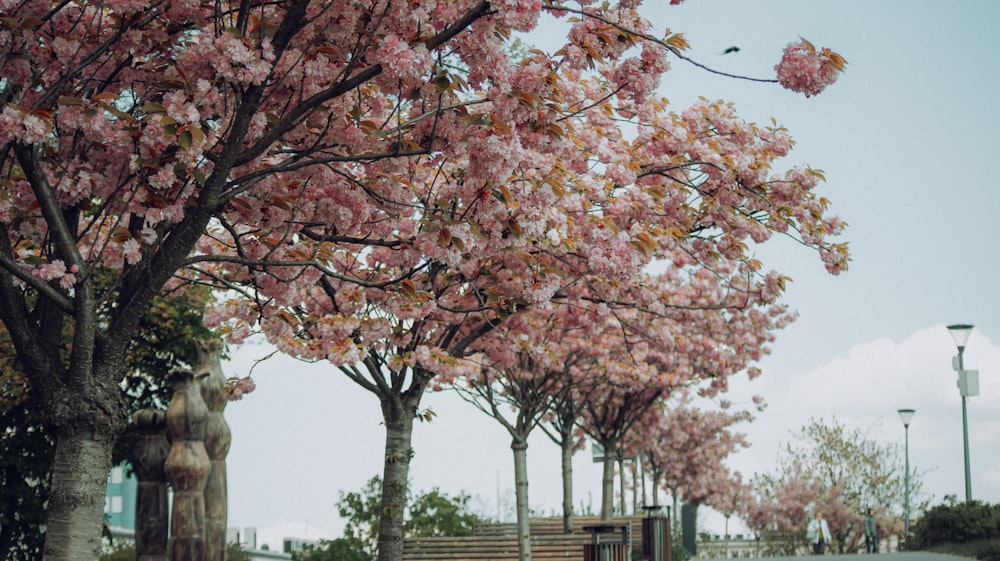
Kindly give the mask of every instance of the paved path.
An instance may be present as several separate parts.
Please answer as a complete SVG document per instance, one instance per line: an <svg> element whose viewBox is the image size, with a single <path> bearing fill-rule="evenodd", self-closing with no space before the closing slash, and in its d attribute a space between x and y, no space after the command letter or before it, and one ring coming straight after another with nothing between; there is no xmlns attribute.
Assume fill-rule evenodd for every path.
<svg viewBox="0 0 1000 561"><path fill-rule="evenodd" d="M814 556L810 555L804 556L790 556L765 558L783 561L968 561L969 558L945 554L918 551L916 552L899 552L871 555L853 554Z"/></svg>

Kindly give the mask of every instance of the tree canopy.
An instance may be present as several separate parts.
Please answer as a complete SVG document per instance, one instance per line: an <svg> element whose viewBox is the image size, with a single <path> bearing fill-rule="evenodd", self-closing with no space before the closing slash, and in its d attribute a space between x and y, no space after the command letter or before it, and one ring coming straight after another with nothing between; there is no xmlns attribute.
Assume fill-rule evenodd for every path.
<svg viewBox="0 0 1000 561"><path fill-rule="evenodd" d="M630 283L653 259L668 263L669 279L693 279L680 299L730 311L773 307L786 279L753 258L752 245L786 234L815 250L831 273L847 268L847 245L835 240L845 226L817 191L824 174L808 167L775 169L793 143L785 128L747 123L725 102L705 99L674 112L656 90L671 58L686 59L687 40L679 33L662 33L639 12L639 3L346 0L88 0L55 3L3 0L0 11L0 316L56 445L45 549L51 560L91 558L97 554L104 474L128 415L119 386L126 377L129 348L157 294L198 284L217 288L222 298L205 319L238 342L257 329L285 353L330 363L380 399L387 430L383 504L397 504L405 497L413 416L424 390L437 376L474 374L481 368L470 346L519 311L551 304L582 287L615 310L622 299L657 314L676 305L677 293ZM836 53L801 40L788 45L771 81L811 97L836 80L845 63ZM507 54L513 33L530 31L550 17L571 24L562 48L514 60ZM399 559L402 533L398 510L383 509L381 560ZM700 298L699 285L715 284L724 298ZM677 351L697 354L697 336Z"/></svg>

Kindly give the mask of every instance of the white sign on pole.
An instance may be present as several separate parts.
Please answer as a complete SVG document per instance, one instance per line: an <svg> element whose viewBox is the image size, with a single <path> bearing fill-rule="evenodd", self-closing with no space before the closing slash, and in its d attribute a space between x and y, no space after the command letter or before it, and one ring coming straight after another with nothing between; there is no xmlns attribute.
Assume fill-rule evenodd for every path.
<svg viewBox="0 0 1000 561"><path fill-rule="evenodd" d="M963 370L959 372L959 384L960 394L965 397L978 396L979 394L979 370Z"/></svg>

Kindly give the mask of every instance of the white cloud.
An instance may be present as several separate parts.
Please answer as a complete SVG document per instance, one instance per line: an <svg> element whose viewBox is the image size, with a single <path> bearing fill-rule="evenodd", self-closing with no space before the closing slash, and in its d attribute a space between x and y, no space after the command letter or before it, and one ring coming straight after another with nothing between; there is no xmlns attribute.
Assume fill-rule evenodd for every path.
<svg viewBox="0 0 1000 561"><path fill-rule="evenodd" d="M770 406L747 431L754 446L741 454L733 464L756 470L769 470L780 444L791 441L791 434L814 418L835 419L851 428L871 430L872 438L884 442L904 443L904 428L896 410L902 408L916 409L909 431L911 465L925 471L925 491L939 500L946 494L964 495L964 456L962 440L961 402L950 360L957 351L944 325L920 330L898 343L883 338L854 345L847 354L803 373L768 371L757 381L739 385L733 392L761 393ZM968 399L968 420L973 498L1000 502L1000 483L996 459L1000 457L1000 348L983 335L973 332L965 353L965 368L980 370L980 395Z"/></svg>

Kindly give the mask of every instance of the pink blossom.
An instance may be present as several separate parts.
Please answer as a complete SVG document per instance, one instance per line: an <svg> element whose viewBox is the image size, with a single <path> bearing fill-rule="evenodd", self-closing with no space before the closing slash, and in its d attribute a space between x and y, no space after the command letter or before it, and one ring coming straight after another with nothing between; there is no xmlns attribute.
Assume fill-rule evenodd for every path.
<svg viewBox="0 0 1000 561"><path fill-rule="evenodd" d="M812 44L804 39L797 43L789 43L785 48L782 59L775 67L778 75L778 81L784 87L793 91L804 93L808 97L818 94L836 81L843 69L845 63L844 59L837 54L825 48L818 52Z"/></svg>
<svg viewBox="0 0 1000 561"><path fill-rule="evenodd" d="M232 401L241 400L245 394L252 393L256 388L255 382L249 376L242 378L230 378L224 387L224 393L227 400Z"/></svg>
<svg viewBox="0 0 1000 561"><path fill-rule="evenodd" d="M12 105L7 105L0 114L0 136L11 137L27 144L32 144L40 142L48 135L51 125L37 116L26 112L20 108Z"/></svg>
<svg viewBox="0 0 1000 561"><path fill-rule="evenodd" d="M122 244L122 251L126 261L130 264L135 264L139 262L142 257L140 244L134 238L130 238Z"/></svg>
<svg viewBox="0 0 1000 561"><path fill-rule="evenodd" d="M397 35L388 35L383 41L378 51L378 59L382 61L384 73L375 80L390 90L398 87L405 91L415 88L421 83L421 78L429 69L432 61L430 54L422 43L411 45Z"/></svg>

